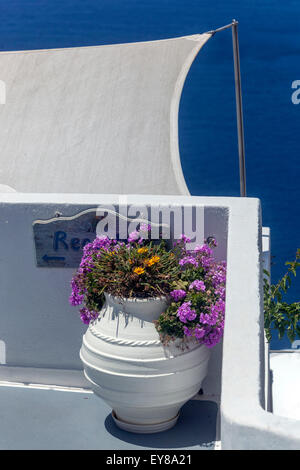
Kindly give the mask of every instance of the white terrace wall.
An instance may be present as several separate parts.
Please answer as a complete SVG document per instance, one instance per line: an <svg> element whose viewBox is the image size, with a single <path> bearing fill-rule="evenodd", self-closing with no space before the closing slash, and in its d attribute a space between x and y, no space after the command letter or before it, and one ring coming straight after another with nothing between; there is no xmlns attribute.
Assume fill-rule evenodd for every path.
<svg viewBox="0 0 300 470"><path fill-rule="evenodd" d="M183 196L127 196L126 203L138 206L165 206L204 207L204 236L214 235L219 243L216 253L218 259L227 259L228 267L224 344L214 349L204 390L207 395L219 394L222 385L221 402L221 435L222 449L300 449L300 421L273 415L265 409L265 351L263 319L262 269L265 256L263 252L260 200L248 198L207 198ZM115 195L31 194L9 193L0 195L0 264L0 298L1 302L0 329L1 333L0 352L0 380L33 381L37 383L54 383L58 385L84 385L78 353L84 328L74 308L68 305L69 285L74 268L44 268L36 266L35 249L32 223L38 219L50 219L58 212L71 216L87 208L124 203Z"/></svg>
<svg viewBox="0 0 300 470"><path fill-rule="evenodd" d="M40 195L13 193L0 195L0 235L1 245L0 268L0 338L2 346L0 380L30 380L26 375L31 368L40 368L34 381L47 382L47 370L75 371L82 369L79 357L79 351L83 333L86 327L79 321L78 308L69 306L68 299L70 292L70 281L76 268L49 267L37 267L33 228L33 221L51 219L58 213L64 216L73 216L87 209L96 208L100 205L107 207L120 202L119 197L108 195L76 195L70 194L62 195L46 194ZM176 196L128 196L128 204L140 207L147 205L151 202L151 207L166 206L204 206L204 236L214 235L218 241L216 256L220 259L226 259L228 220L228 210L224 204L224 199L203 198ZM221 359L218 358L218 386L215 378L208 381L211 387L220 389L220 369ZM60 379L64 385L66 381L65 376Z"/></svg>
<svg viewBox="0 0 300 470"><path fill-rule="evenodd" d="M261 216L259 200L246 200L230 204L229 211L227 267L225 328L223 343L222 370L221 415L221 444L223 450L300 450L300 421L274 415L270 412L269 379L268 361L266 355L268 348L265 343L264 334L263 299L263 267L268 267L270 252L269 230L261 227Z"/></svg>

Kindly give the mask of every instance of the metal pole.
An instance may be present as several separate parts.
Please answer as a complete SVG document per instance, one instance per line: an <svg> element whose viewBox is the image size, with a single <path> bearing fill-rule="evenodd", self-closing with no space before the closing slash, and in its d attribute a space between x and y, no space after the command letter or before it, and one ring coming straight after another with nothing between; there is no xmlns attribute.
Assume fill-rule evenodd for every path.
<svg viewBox="0 0 300 470"><path fill-rule="evenodd" d="M239 160L240 182L240 194L242 197L246 197L246 179L245 156L244 131L243 122L242 99L241 85L240 66L239 52L238 31L238 23L235 19L232 22L232 32L233 50L234 64L235 84L236 106L237 123L238 141Z"/></svg>
<svg viewBox="0 0 300 470"><path fill-rule="evenodd" d="M232 27L232 23L229 24L222 27L218 28L217 29L206 32L206 34L212 34L212 35L216 33L217 32L222 31L224 30Z"/></svg>

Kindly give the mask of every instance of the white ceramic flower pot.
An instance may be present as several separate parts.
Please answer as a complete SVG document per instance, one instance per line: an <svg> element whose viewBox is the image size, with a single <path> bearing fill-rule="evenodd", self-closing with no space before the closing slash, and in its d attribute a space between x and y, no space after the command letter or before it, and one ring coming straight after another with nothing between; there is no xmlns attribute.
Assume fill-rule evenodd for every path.
<svg viewBox="0 0 300 470"><path fill-rule="evenodd" d="M112 407L114 419L118 426L131 432L150 433L163 431L175 425L182 405L197 393L206 374L210 353L209 348L194 341L189 343L189 349L182 350L178 345L180 340L168 346L163 346L153 322L167 307L166 299L131 299L121 300L106 294L106 301L97 320L90 324L84 336L80 354L86 378L90 381L93 391Z"/></svg>

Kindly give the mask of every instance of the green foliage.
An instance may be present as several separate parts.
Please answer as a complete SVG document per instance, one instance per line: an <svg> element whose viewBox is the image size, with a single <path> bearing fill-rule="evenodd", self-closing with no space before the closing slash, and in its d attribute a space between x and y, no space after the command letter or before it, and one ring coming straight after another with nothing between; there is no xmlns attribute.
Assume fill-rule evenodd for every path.
<svg viewBox="0 0 300 470"><path fill-rule="evenodd" d="M296 271L300 264L300 249L298 249L294 261L284 263L288 266L288 271L276 285L270 284L270 273L264 269L264 273L267 277L264 280L264 324L267 341L270 342L272 338L272 332L277 331L281 340L286 332L291 344L297 337L300 338L300 302L296 302L291 304L283 301L283 296L291 285L292 276L296 276Z"/></svg>
<svg viewBox="0 0 300 470"><path fill-rule="evenodd" d="M173 301L166 311L161 314L158 320L154 322L157 329L160 334L160 337L164 345L169 343L168 342L177 338L183 338L184 334L182 324L178 319L177 314L178 308L178 304Z"/></svg>

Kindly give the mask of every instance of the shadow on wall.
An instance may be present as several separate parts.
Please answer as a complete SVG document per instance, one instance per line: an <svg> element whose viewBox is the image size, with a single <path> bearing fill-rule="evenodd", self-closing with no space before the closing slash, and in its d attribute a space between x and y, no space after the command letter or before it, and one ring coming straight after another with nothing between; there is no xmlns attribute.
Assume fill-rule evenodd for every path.
<svg viewBox="0 0 300 470"><path fill-rule="evenodd" d="M152 435L134 434L129 433L118 428L115 424L111 415L108 415L105 421L105 427L108 432L115 437L121 440L135 445L139 445L143 447L156 448L182 448L195 446L209 450L213 450L216 437L216 426L218 407L216 403L211 401L205 401L191 400L183 406L176 426L170 430Z"/></svg>

